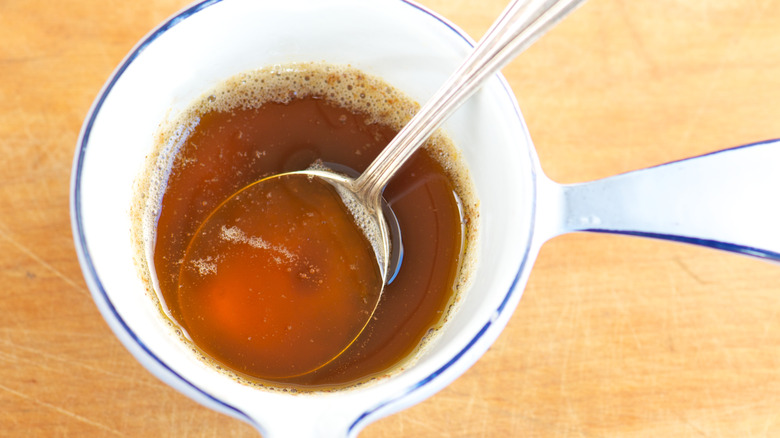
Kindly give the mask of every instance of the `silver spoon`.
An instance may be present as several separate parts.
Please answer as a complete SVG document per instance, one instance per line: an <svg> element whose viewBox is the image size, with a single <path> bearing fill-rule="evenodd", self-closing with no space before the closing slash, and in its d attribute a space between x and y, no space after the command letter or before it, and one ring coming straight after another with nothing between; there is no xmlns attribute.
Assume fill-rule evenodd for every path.
<svg viewBox="0 0 780 438"><path fill-rule="evenodd" d="M231 196L223 205L250 187L255 190L265 182L277 178L302 177L324 179L334 186L372 245L378 265L381 282L381 290L374 294L375 300L367 318L361 320L350 339L340 351L314 368L299 370L299 374L305 374L320 368L342 354L360 335L372 317L385 286L397 272L402 254L401 231L392 210L382 196L382 192L387 183L419 147L424 144L428 137L490 77L557 23L585 0L514 0L508 6L463 63L433 96L381 152L361 175L354 178L356 172L338 165L321 165L305 170L274 175L254 183Z"/></svg>
<svg viewBox="0 0 780 438"><path fill-rule="evenodd" d="M433 96L356 179L342 166L335 166L331 169L310 169L293 173L315 176L326 179L335 186L347 204L355 209L354 213L361 216L360 225L373 244L382 277L386 283L397 273L402 255L401 231L395 216L382 195L384 188L392 177L411 156L450 115L475 93L484 82L581 4L585 0L513 0L486 33L469 56Z"/></svg>

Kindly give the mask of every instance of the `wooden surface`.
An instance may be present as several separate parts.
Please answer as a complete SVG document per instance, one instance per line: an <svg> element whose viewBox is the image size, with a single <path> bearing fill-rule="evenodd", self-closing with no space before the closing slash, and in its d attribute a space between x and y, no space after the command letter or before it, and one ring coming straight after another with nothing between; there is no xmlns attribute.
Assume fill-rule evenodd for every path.
<svg viewBox="0 0 780 438"><path fill-rule="evenodd" d="M694 247L607 235L568 235L544 246L520 306L494 347L461 378L426 402L366 427L361 437L587 436L780 437L780 266ZM153 378L120 346L99 314L82 279L71 238L68 197L71 162L81 122L106 78L134 44L159 22L186 5L186 0L117 1L113 0L0 0L0 202L0 361L0 436L180 437L257 436L249 426L201 407ZM780 0L681 0L647 1L592 0L504 70L520 102L546 172L560 182L583 181L758 140L780 137ZM477 38L503 8L504 0L426 0L421 2L447 17Z"/></svg>

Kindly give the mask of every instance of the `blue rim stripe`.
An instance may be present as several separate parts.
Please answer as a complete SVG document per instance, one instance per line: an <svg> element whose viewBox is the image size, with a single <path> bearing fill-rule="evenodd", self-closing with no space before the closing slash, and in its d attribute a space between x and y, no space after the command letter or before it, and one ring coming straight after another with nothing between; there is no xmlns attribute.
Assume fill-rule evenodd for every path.
<svg viewBox="0 0 780 438"><path fill-rule="evenodd" d="M127 334L145 353L165 370L187 386L200 394L212 402L218 404L257 427L252 418L239 409L213 396L185 378L175 371L152 352L138 337L121 316L109 298L98 276L88 249L83 227L81 192L81 178L86 149L95 120L108 95L129 66L146 48L163 34L184 20L206 8L223 0L204 0L179 13L157 28L132 50L112 75L109 81L94 104L84 128L74 168L75 177L72 186L73 207L76 222L74 232L78 240L77 251L82 255L83 269L87 271L91 281L97 289L108 309Z"/></svg>

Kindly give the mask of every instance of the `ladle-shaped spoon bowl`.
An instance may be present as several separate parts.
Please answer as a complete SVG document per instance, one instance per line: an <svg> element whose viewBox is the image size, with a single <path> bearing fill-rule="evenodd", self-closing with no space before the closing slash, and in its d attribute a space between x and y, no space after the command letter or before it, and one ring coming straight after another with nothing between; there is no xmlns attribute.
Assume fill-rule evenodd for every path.
<svg viewBox="0 0 780 438"><path fill-rule="evenodd" d="M363 330L377 306L385 282L375 261L374 249L366 240L362 230L354 226L354 218L329 180L293 172L261 180L243 188L219 205L200 226L186 248L179 274L179 305L182 325L192 339L209 354L227 364L252 364L252 375L275 380L303 375L324 366L348 348Z"/></svg>
<svg viewBox="0 0 780 438"><path fill-rule="evenodd" d="M207 275L210 261L222 265L228 258L222 252L212 253L215 241L232 245L236 244L265 252L264 256L245 253L229 263L252 263L253 258L263 257L268 260L258 275L265 277L276 271L274 257L295 259L293 265L283 267L298 276L322 269L310 257L293 252L286 242L294 237L285 234L301 233L316 241L308 232L315 230L294 214L289 218L273 219L267 209L253 200L274 197L277 209L282 204L281 197L306 198L314 210L294 208L314 217L326 210L341 216L334 223L352 220L351 227L363 235L363 250L348 249L362 260L376 261L374 268L362 267L357 283L375 290L369 291L353 291L354 284L342 285L338 268L318 280L322 290L340 290L327 299L365 302L344 313L321 311L296 313L295 306L265 318L290 318L291 323L267 332L264 343L257 342L252 348L263 357L274 357L283 362L269 377L290 377L314 371L336 358L356 340L371 318L387 282L398 268L402 251L400 242L402 233L391 211L382 197L382 191L390 179L435 130L491 76L585 0L516 1L509 5L465 61L377 157L359 177L355 178L318 164L307 170L271 176L242 189L220 205L204 222L188 248L183 267L204 265ZM309 355L308 348L327 324L334 324L342 335L319 353ZM227 309L225 327L229 325L227 319L232 312L263 312L266 307L248 304L240 309ZM298 280L283 274L276 294L286 298L285 290ZM197 287L201 278L182 272L180 287ZM309 356L300 363L296 354L280 354L294 349L282 348L292 342ZM263 233L248 232L244 224L256 222L263 217ZM319 244L311 250L318 253L338 242L338 237ZM264 281L260 281L228 286L254 291ZM276 235L268 227L269 222L284 231L271 241L262 234ZM242 343L253 335L239 328L236 342ZM285 336L284 326L299 329L295 336ZM273 337L272 332L281 332L282 336ZM333 229L316 231L328 234ZM332 193L326 194L328 184ZM372 273L379 273L375 281Z"/></svg>

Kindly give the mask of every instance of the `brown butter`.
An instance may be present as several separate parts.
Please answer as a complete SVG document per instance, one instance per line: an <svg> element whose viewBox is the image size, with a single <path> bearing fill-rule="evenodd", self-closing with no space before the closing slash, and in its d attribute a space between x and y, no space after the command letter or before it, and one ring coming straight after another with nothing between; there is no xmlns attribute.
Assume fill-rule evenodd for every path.
<svg viewBox="0 0 780 438"><path fill-rule="evenodd" d="M243 186L269 174L308 167L316 159L341 163L361 171L416 111L418 105L382 81L352 68L322 64L292 64L239 74L209 92L161 129L156 149L137 188L134 236L140 257L138 265L163 313L176 328L181 315L171 291L176 289L181 254L197 226L218 203ZM384 193L401 220L407 254L399 278L388 286L374 320L356 344L355 355L344 355L326 368L300 378L270 382L238 370L231 371L193 345L193 350L207 362L244 382L271 388L320 389L341 387L388 375L417 356L435 331L444 324L465 286L474 257L477 205L466 170L450 140L438 133L417 153L389 185ZM319 125L308 136L301 133L308 124ZM190 342L185 332L182 341Z"/></svg>

